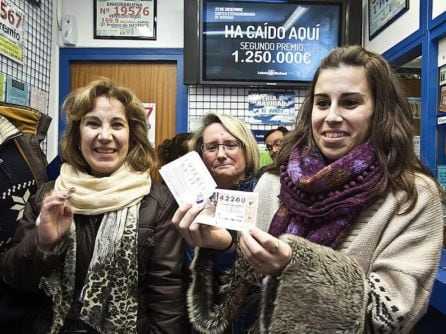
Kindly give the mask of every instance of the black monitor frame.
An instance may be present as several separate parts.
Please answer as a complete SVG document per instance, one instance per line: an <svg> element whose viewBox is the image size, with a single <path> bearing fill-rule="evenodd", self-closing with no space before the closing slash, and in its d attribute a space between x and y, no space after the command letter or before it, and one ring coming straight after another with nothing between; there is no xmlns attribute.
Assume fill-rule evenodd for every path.
<svg viewBox="0 0 446 334"><path fill-rule="evenodd" d="M310 82L294 81L234 81L226 80L222 81L212 80L205 80L203 77L203 67L202 14L204 2L207 0L184 0L184 84L191 84L221 85L238 86L275 87L285 86L288 87L292 86L303 87L308 86ZM348 45L357 44L361 45L362 41L362 4L361 0L324 0L320 1L314 0L304 0L307 2L312 2L316 4L323 4L336 3L342 5L342 20L341 28L340 45Z"/></svg>

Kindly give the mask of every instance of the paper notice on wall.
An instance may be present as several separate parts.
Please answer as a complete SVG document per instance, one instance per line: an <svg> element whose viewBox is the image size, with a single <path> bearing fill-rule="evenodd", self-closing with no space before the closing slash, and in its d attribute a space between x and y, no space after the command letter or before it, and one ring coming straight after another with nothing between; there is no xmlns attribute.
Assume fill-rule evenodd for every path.
<svg viewBox="0 0 446 334"><path fill-rule="evenodd" d="M437 168L437 180L440 185L445 189L446 189L446 165L438 165Z"/></svg>
<svg viewBox="0 0 446 334"><path fill-rule="evenodd" d="M6 82L6 102L19 105L25 106L29 106L29 84L13 79L7 75Z"/></svg>
<svg viewBox="0 0 446 334"><path fill-rule="evenodd" d="M439 106L439 111L444 112L446 112L446 86L441 86L440 91L440 96L439 101L440 99Z"/></svg>
<svg viewBox="0 0 446 334"><path fill-rule="evenodd" d="M420 119L421 117L421 98L417 97L408 97L407 100L408 101L411 108L413 118L416 119Z"/></svg>
<svg viewBox="0 0 446 334"><path fill-rule="evenodd" d="M148 138L150 143L154 146L156 145L155 139L156 129L156 103L142 103L145 111L146 113L147 126L148 132Z"/></svg>
<svg viewBox="0 0 446 334"><path fill-rule="evenodd" d="M46 92L38 89L38 88L31 86L30 95L30 107L31 107L45 114L49 113L48 112L48 102L49 94Z"/></svg>
<svg viewBox="0 0 446 334"><path fill-rule="evenodd" d="M446 84L446 65L444 65L440 67L439 72L439 85L442 86Z"/></svg>
<svg viewBox="0 0 446 334"><path fill-rule="evenodd" d="M2 73L0 73L0 102L4 102L5 101L5 97L6 87L5 82L6 76Z"/></svg>
<svg viewBox="0 0 446 334"><path fill-rule="evenodd" d="M0 32L0 53L9 58L21 64L23 63L23 52L25 40L25 32L23 28L25 25L26 17L23 11L13 2L17 1L2 0L0 11L0 23L1 27Z"/></svg>

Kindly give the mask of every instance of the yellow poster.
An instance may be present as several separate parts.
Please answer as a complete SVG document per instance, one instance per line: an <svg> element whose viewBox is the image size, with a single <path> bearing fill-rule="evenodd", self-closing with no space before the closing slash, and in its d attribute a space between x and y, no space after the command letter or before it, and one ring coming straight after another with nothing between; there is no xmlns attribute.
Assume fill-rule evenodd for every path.
<svg viewBox="0 0 446 334"><path fill-rule="evenodd" d="M0 53L6 56L11 59L21 63L23 62L23 50L21 46L13 43L2 36L0 36Z"/></svg>
<svg viewBox="0 0 446 334"><path fill-rule="evenodd" d="M22 64L23 62L24 32L23 28L25 19L23 11L11 1L7 0L1 0L0 21L0 53L13 60Z"/></svg>

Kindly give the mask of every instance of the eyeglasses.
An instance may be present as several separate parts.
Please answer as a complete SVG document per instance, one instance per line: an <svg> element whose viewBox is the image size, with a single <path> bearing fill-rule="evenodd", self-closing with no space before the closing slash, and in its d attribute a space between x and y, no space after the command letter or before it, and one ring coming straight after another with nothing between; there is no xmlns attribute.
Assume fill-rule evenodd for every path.
<svg viewBox="0 0 446 334"><path fill-rule="evenodd" d="M279 149L282 147L283 141L284 140L278 139L276 140L271 144L273 145L267 144L266 143L266 147L268 151L272 151L274 149L272 148Z"/></svg>
<svg viewBox="0 0 446 334"><path fill-rule="evenodd" d="M225 141L225 142L221 144L214 142L209 143L205 143L201 145L201 151L204 153L214 153L218 151L221 145L222 147L223 145L224 150L229 152L233 152L240 149L244 145L242 142L234 140L235 141Z"/></svg>

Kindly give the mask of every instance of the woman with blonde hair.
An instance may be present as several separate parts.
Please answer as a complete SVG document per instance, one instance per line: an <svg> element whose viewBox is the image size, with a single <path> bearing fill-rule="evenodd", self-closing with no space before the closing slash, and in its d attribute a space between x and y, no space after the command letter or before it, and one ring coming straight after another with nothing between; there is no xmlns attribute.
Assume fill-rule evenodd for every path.
<svg viewBox="0 0 446 334"><path fill-rule="evenodd" d="M257 144L252 134L243 121L233 116L221 114L209 113L205 117L200 128L194 132L191 145L193 150L198 152L207 166L215 180L219 189L231 189L246 190L249 188L254 188L256 180L251 179L259 167L259 153Z"/></svg>
<svg viewBox="0 0 446 334"><path fill-rule="evenodd" d="M191 145L193 150L199 153L215 181L218 189L229 189L252 192L257 182L256 174L259 164L259 153L257 144L251 132L243 121L235 117L228 115L209 113L204 118L201 126L194 134ZM190 263L194 255L194 250L191 246L206 247L202 242L206 242L208 233L217 232L222 229L207 226L200 224L192 223L191 226L185 226L177 225L182 235L188 243L186 262ZM214 268L217 275L222 276L232 267L235 257L235 247L231 244L223 247L214 247L220 249L213 252L211 256L214 260ZM228 325L230 334L244 333L250 327L255 319L258 303L253 302L248 304L244 311ZM194 208L190 212L198 212L201 208Z"/></svg>

